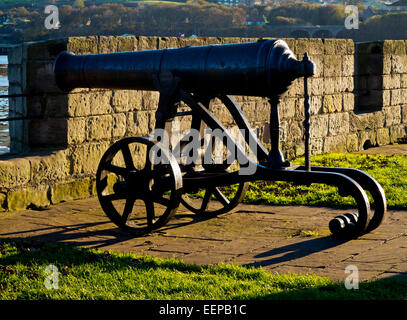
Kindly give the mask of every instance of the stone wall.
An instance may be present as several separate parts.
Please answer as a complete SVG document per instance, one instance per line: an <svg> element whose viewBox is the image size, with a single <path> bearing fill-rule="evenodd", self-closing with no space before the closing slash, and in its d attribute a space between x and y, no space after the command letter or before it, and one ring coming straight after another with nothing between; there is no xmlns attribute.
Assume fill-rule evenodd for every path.
<svg viewBox="0 0 407 320"><path fill-rule="evenodd" d="M30 97L10 99L10 116L43 117L38 119L13 122L10 130L12 155L0 161L0 206L5 210L14 210L29 207L41 207L67 200L95 196L95 174L99 160L107 148L115 141L126 136L146 135L154 128L156 108L159 96L157 92L118 90L99 90L77 89L68 94L61 93L54 83L52 65L57 54L63 50L70 50L77 54L99 53L168 48L187 46L256 41L258 39L230 38L192 38L130 37L81 37L34 43L27 43L15 48L9 55L10 93L26 93ZM305 51L316 64L317 74L308 80L311 110L311 148L313 154L337 151L348 152L360 150L368 144L375 145L388 144L405 135L407 123L406 72L404 41L388 41L371 44L354 44L352 40L336 39L285 39L299 60ZM280 106L282 148L286 157L291 158L304 155L303 124L304 115L303 80L298 78L283 97ZM269 143L268 125L270 109L266 99L254 97L234 97L265 145ZM210 109L231 129L236 128L231 117L218 101L214 101ZM186 119L181 122L181 128L186 126Z"/></svg>

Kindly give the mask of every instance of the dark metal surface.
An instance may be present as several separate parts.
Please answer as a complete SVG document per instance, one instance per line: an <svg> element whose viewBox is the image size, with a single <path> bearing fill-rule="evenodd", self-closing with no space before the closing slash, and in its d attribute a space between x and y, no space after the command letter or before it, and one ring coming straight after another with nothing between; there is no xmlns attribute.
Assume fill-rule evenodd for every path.
<svg viewBox="0 0 407 320"><path fill-rule="evenodd" d="M85 55L78 56L68 52L61 53L57 58L54 65L54 71L57 84L63 90L68 91L77 87L124 89L157 90L159 78L168 74L179 79L179 87L189 92L196 93L227 94L261 96L271 96L283 93L294 79L306 75L311 76L314 71L314 64L305 65L296 59L292 52L283 40L271 39L250 43L216 45L132 52Z"/></svg>

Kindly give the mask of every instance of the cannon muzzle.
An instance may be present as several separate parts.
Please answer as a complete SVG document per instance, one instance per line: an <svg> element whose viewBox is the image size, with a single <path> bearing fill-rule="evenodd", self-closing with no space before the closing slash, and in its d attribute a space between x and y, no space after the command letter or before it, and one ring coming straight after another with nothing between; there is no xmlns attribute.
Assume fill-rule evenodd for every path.
<svg viewBox="0 0 407 320"><path fill-rule="evenodd" d="M115 89L160 90L160 76L169 74L178 81L179 87L191 93L203 93L211 95L225 94L255 96L274 96L284 92L295 78L313 75L315 66L311 61L303 61L297 60L285 41L278 39L270 39L249 43L205 46L117 53L78 55L66 51L59 54L54 64L54 72L57 85L62 91L69 91L75 88L104 88Z"/></svg>

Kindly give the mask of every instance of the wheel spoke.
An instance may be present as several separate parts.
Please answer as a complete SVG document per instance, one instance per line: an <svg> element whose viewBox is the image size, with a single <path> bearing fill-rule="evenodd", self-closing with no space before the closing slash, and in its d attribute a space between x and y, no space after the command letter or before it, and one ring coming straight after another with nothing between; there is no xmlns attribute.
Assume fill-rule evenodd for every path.
<svg viewBox="0 0 407 320"><path fill-rule="evenodd" d="M153 201L152 201L149 199L144 199L146 209L147 219L147 224L149 228L153 227L154 222L155 218L154 206Z"/></svg>
<svg viewBox="0 0 407 320"><path fill-rule="evenodd" d="M135 168L134 165L130 150L128 145L126 144L121 147L121 151L123 155L123 156L126 166L127 169L132 170Z"/></svg>
<svg viewBox="0 0 407 320"><path fill-rule="evenodd" d="M201 206L200 211L202 214L206 210L210 200L213 193L213 189L211 188L209 189L207 189L204 196Z"/></svg>
<svg viewBox="0 0 407 320"><path fill-rule="evenodd" d="M104 164L103 168L108 171L114 173L123 177L126 178L128 174L128 169L117 166L110 163L105 163L107 164Z"/></svg>
<svg viewBox="0 0 407 320"><path fill-rule="evenodd" d="M161 196L162 197L157 198L153 198L153 202L156 203L160 204L164 206L169 207L170 203L170 200Z"/></svg>
<svg viewBox="0 0 407 320"><path fill-rule="evenodd" d="M218 187L217 186L214 190L214 194L217 200L221 202L223 206L226 206L230 204L230 202L228 198L220 191Z"/></svg>
<svg viewBox="0 0 407 320"><path fill-rule="evenodd" d="M135 199L133 198L128 198L127 197L125 206L124 208L122 217L122 221L124 224L126 223L131 212L132 212L135 201Z"/></svg>
<svg viewBox="0 0 407 320"><path fill-rule="evenodd" d="M103 195L102 196L104 200L112 202L113 201L117 200L121 200L126 199L126 194L122 193L113 193L115 194Z"/></svg>

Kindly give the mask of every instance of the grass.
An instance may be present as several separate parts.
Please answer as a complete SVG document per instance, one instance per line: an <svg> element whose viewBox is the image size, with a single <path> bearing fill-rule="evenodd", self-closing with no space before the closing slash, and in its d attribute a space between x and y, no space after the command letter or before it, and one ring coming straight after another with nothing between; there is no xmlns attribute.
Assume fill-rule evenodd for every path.
<svg viewBox="0 0 407 320"><path fill-rule="evenodd" d="M82 300L175 300L179 299L198 300L247 300L254 299L277 300L309 300L364 300L407 299L407 282L398 278L391 278L360 283L358 290L347 290L342 282L336 282L324 277L314 275L280 274L270 272L260 268L221 264L210 266L189 265L175 259L161 259L148 256L139 256L71 247L64 244L44 244L25 240L1 239L0 244L0 300L28 299L33 300L45 299ZM384 187L390 208L407 208L407 157L399 156L348 154L330 154L312 157L312 165L359 168L372 176ZM298 186L283 182L272 183L258 182L252 183L244 202L253 203L324 205L337 207L353 205L353 198L341 198L338 194L336 188L324 185ZM58 285L56 289L47 289L46 282L52 274L45 272L48 265L55 265L58 271ZM303 230L302 235L306 237L319 237L314 231ZM298 158L295 163L301 164L303 160Z"/></svg>
<svg viewBox="0 0 407 320"><path fill-rule="evenodd" d="M375 178L383 188L385 192L388 206L391 209L407 209L407 157L403 156L391 156L359 154L346 154L330 153L332 154L319 155L311 157L312 165L318 166L343 167L360 169ZM253 204L290 205L303 205L337 207L347 207L356 205L352 197L340 197L336 187L320 184L314 184L309 187L305 186L297 186L288 182L274 182L258 181L250 184L249 189L243 202ZM304 160L302 158L292 161L296 164L303 164Z"/></svg>
<svg viewBox="0 0 407 320"><path fill-rule="evenodd" d="M347 290L342 283L332 281L327 278L313 275L282 274L272 273L260 268L247 268L235 265L225 265L203 266L189 265L174 259L162 259L145 256L138 257L132 254L109 253L90 249L73 248L65 244L41 244L24 240L4 240L0 241L0 300L31 299L97 300L158 299L174 300L178 299L201 300L223 299L227 300L270 299L407 299L407 287L405 281L393 279L361 283L358 290ZM45 273L46 267L51 264L58 268L58 289L46 289L45 282L50 274Z"/></svg>

